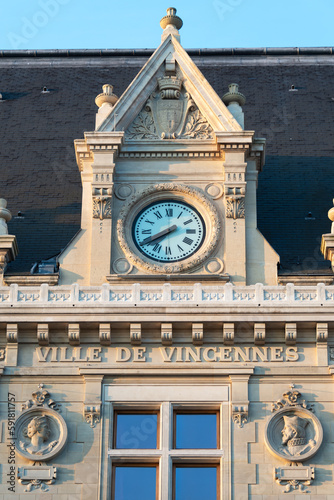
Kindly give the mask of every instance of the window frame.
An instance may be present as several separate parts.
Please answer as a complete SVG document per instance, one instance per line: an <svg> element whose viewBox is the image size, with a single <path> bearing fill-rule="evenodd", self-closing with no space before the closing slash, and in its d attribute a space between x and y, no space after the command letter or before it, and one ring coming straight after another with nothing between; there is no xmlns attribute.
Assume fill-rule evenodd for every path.
<svg viewBox="0 0 334 500"><path fill-rule="evenodd" d="M155 462L145 462L141 461L139 462L133 461L127 462L119 461L115 461L112 465L111 480L112 487L111 496L111 500L116 500L115 497L116 491L115 493L116 483L116 467L120 468L135 467L140 468L140 467L144 468L151 467L156 469L155 480L156 478L155 495L155 499L158 500L159 498L159 463Z"/></svg>
<svg viewBox="0 0 334 500"><path fill-rule="evenodd" d="M143 408L138 409L134 407L129 409L123 407L119 408L116 406L113 413L113 429L112 448L116 450L130 450L133 448L119 448L116 446L117 436L117 416L122 414L125 415L157 415L156 448L139 448L145 450L160 450L160 413L159 409L150 409L146 410Z"/></svg>
<svg viewBox="0 0 334 500"><path fill-rule="evenodd" d="M190 460L185 462L173 461L172 478L172 500L176 500L176 468L211 468L216 467L216 500L220 500L221 490L221 464L216 460L212 461L212 459L206 460L200 463L196 460L194 461Z"/></svg>
<svg viewBox="0 0 334 500"><path fill-rule="evenodd" d="M204 407L196 408L190 407L187 409L183 404L180 408L176 405L173 405L173 423L172 446L173 450L180 450L184 449L191 450L218 450L220 447L221 438L220 440L220 429L221 425L220 418L220 409L218 408L207 407L207 409ZM176 448L177 429L176 420L177 415L196 415L216 414L216 448Z"/></svg>

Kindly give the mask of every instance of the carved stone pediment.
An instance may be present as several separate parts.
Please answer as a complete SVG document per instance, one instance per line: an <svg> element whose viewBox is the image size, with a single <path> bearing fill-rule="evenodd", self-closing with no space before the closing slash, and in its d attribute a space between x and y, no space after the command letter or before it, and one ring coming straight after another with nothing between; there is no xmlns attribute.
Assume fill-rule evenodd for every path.
<svg viewBox="0 0 334 500"><path fill-rule="evenodd" d="M213 130L211 126L198 108L188 92L183 88L181 79L175 76L166 76L158 80L158 87L157 91L151 94L144 107L126 131L125 136L125 140L132 141L136 140L169 139L213 139Z"/></svg>

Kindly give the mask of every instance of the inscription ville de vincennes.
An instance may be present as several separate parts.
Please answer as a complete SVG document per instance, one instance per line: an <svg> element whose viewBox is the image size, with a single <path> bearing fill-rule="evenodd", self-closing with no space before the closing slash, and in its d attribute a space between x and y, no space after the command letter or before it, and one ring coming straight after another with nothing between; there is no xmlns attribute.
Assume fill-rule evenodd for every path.
<svg viewBox="0 0 334 500"><path fill-rule="evenodd" d="M300 360L301 353L296 346L265 346L261 347L253 346L248 347L230 346L217 347L177 346L171 346L127 347L123 346L107 347L82 347L62 346L52 347L47 346L43 347L37 347L35 352L36 360L40 363L105 363L109 364L138 362L159 364L164 363L200 363L277 362L296 362Z"/></svg>

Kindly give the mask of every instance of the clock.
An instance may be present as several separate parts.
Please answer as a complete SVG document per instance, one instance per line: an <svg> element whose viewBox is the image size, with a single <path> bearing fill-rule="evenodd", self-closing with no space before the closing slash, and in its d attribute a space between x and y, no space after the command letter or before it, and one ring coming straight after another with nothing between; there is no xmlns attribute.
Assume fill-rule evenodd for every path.
<svg viewBox="0 0 334 500"><path fill-rule="evenodd" d="M141 210L137 215L133 223L132 230L132 235L134 243L141 254L157 262L176 262L186 259L199 250L205 238L206 230L204 221L198 210L191 205L182 201L169 199L156 201Z"/></svg>
<svg viewBox="0 0 334 500"><path fill-rule="evenodd" d="M183 273L195 268L199 269L200 265L210 257L222 236L220 218L214 205L199 188L173 183L152 184L134 195L122 207L119 213L117 221L117 234L119 246L128 262L136 268L144 271L149 274L172 274Z"/></svg>

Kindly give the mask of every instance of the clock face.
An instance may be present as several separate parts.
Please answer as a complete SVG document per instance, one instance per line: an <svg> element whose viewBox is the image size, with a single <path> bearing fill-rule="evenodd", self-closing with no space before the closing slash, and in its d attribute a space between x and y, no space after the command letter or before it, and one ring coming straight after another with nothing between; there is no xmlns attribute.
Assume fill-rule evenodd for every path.
<svg viewBox="0 0 334 500"><path fill-rule="evenodd" d="M203 243L205 235L205 225L202 217L194 207L181 201L164 199L163 201L157 201L149 205L139 212L134 221L132 229L132 236L137 249L144 255L158 262L174 262L186 259L192 255L200 248Z"/></svg>

